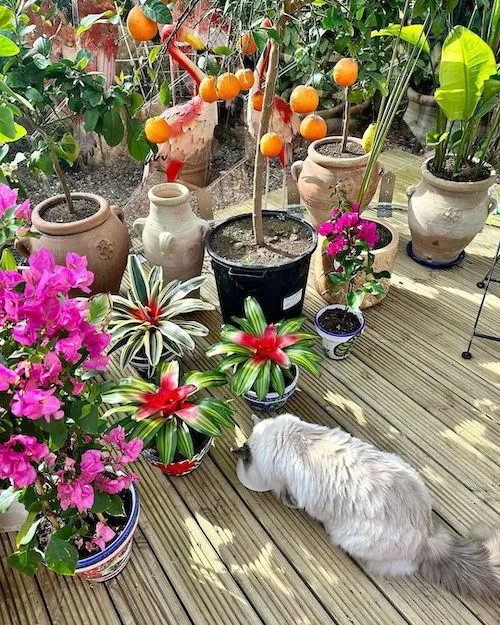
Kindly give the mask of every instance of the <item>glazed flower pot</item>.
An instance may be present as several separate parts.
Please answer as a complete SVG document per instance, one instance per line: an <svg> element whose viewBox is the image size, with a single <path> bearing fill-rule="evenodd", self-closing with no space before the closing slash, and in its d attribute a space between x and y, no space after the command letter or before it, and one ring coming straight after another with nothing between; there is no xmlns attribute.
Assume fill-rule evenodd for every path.
<svg viewBox="0 0 500 625"><path fill-rule="evenodd" d="M212 446L213 438L199 435L198 439L198 443L193 435L193 439L195 442L195 454L192 459L186 459L177 453L173 462L167 465L163 464L156 449L147 449L142 452L145 458L154 466L158 468L167 475L177 477L187 475L199 467Z"/></svg>
<svg viewBox="0 0 500 625"><path fill-rule="evenodd" d="M143 350L140 350L138 354L129 362L136 369L138 374L145 380L150 380L154 377L156 369L151 366ZM160 362L170 362L176 358L175 354L168 350L164 350L161 355Z"/></svg>
<svg viewBox="0 0 500 625"><path fill-rule="evenodd" d="M365 326L365 321L361 312L357 311L351 311L358 319L360 324L359 328L351 332L332 332L321 326L320 321L321 315L326 311L333 309L339 309L346 310L346 306L339 304L333 304L320 309L317 313L314 320L316 332L321 336L324 353L327 357L334 360L342 360L346 358L352 350L354 344L358 338L363 333Z"/></svg>
<svg viewBox="0 0 500 625"><path fill-rule="evenodd" d="M175 279L183 281L201 275L204 253L204 236L209 227L208 222L200 218L193 212L190 202L190 190L185 186L178 183L164 183L153 186L149 191L150 209L147 217L137 219L134 223L134 228L142 237L145 255L151 265L162 266L165 284Z"/></svg>
<svg viewBox="0 0 500 625"><path fill-rule="evenodd" d="M332 304L345 304L346 286L338 293L334 295L331 293L329 275L333 268L333 262L332 258L323 252L323 247L324 237L320 237L319 243L314 260L316 290L325 301ZM373 268L374 272L378 272L387 271L392 273L395 263L399 241L399 235L396 229L393 228L388 221L382 219L370 218L369 220L381 225L389 234L391 238L389 242L381 248L372 250L374 258ZM386 293L379 297L366 293L360 308L365 309L377 304L383 300L389 288L391 280L390 278L382 278L380 281L384 286ZM366 278L365 273L359 273L354 283L355 288L359 288L364 282Z"/></svg>
<svg viewBox="0 0 500 625"><path fill-rule="evenodd" d="M407 89L408 105L403 117L404 120L413 134L421 145L425 146L428 132L435 130L436 126L437 112L437 106L434 95L428 95L420 93L410 87Z"/></svg>
<svg viewBox="0 0 500 625"><path fill-rule="evenodd" d="M343 139L338 136L332 136L312 142L309 146L306 160L294 162L291 169L292 177L297 183L301 199L307 209L311 223L317 228L322 223L328 220L330 216L332 200L331 196L335 186L340 182L345 188L347 198L350 202L355 203L363 175L369 159L370 153L348 158L343 158L324 155L317 151L318 147L330 143L338 143ZM368 205L375 193L383 168L378 162L373 172L360 208L360 212ZM361 140L350 136L348 141L361 145Z"/></svg>
<svg viewBox="0 0 500 625"><path fill-rule="evenodd" d="M423 162L421 170L422 179L416 186L408 188L408 221L412 239L408 245L408 253L417 262L433 268L447 268L461 261L464 255L464 249L482 229L488 216L494 209L497 203L491 195L496 178L496 171L491 167L488 179L472 182L456 182L436 177L428 168L428 164L432 161L432 157Z"/></svg>
<svg viewBox="0 0 500 625"><path fill-rule="evenodd" d="M249 391L243 394L243 396L250 406L255 410L262 412L270 412L282 408L290 396L295 392L297 385L299 374L298 368L294 366L294 376L291 382L285 387L285 391L282 396L275 392L269 392L263 400L259 399L254 391Z"/></svg>
<svg viewBox="0 0 500 625"><path fill-rule="evenodd" d="M131 499L131 510L125 526L121 533L100 552L82 559L78 560L76 568L75 574L92 582L102 582L107 581L120 573L126 565L130 557L131 553L134 533L138 523L140 506L139 505L139 494L136 486L133 483L130 489Z"/></svg>
<svg viewBox="0 0 500 625"><path fill-rule="evenodd" d="M111 205L102 197L88 193L72 193L73 198L94 202L99 207L96 213L84 219L66 223L57 223L46 221L43 214L50 208L65 202L65 195L54 196L38 204L32 211L32 227L43 235L39 238L22 238L16 242L16 250L25 257L42 249L49 249L53 254L57 264L65 265L67 253L72 252L87 258L89 271L95 274L92 286L92 293L118 292L121 280L126 266L130 243L130 239L124 221L124 213L119 207Z"/></svg>

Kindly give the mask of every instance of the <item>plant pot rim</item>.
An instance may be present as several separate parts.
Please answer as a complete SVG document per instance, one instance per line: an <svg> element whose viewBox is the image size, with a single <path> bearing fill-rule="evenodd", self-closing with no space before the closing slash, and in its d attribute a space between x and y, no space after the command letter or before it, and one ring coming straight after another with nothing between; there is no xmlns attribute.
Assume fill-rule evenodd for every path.
<svg viewBox="0 0 500 625"><path fill-rule="evenodd" d="M463 182L465 181L456 181L444 179L437 176L430 171L428 167L430 162L434 159L434 155L429 157L422 163L421 170L422 177L433 186L448 192L451 193L465 193L476 192L490 187L496 182L496 171L490 164L485 162L484 166L489 169L490 173L488 178L482 180Z"/></svg>
<svg viewBox="0 0 500 625"><path fill-rule="evenodd" d="M184 184L176 182L166 182L155 185L148 190L148 198L152 203L161 208L171 208L176 207L189 201L191 194L190 189Z"/></svg>
<svg viewBox="0 0 500 625"><path fill-rule="evenodd" d="M432 94L425 94L420 92L416 90L410 86L408 86L407 95L409 99L420 104L430 106L438 106L435 100L435 96Z"/></svg>
<svg viewBox="0 0 500 625"><path fill-rule="evenodd" d="M356 156L343 158L323 155L317 151L317 148L322 145L333 143L340 143L343 137L335 135L336 136L328 136L312 142L308 148L308 157L317 164L326 167L333 167L344 169L349 169L355 166L365 166L368 162L371 152L369 152ZM362 140L356 137L348 136L348 142L352 142L362 146Z"/></svg>
<svg viewBox="0 0 500 625"><path fill-rule="evenodd" d="M295 371L294 377L290 382L285 388L283 395L281 395L276 392L268 392L264 400L260 400L257 395L252 389L244 393L244 397L248 397L252 402L263 402L280 400L281 399L289 394L297 384L299 375L299 369L296 365L292 365L292 367Z"/></svg>
<svg viewBox="0 0 500 625"><path fill-rule="evenodd" d="M96 194L83 192L75 192L70 195L75 199L83 199L93 201L99 205L98 211L94 214L81 220L64 223L53 223L45 220L42 216L43 212L49 208L65 202L66 199L64 194L59 194L46 199L35 206L32 213L32 224L35 229L44 234L59 236L64 236L82 233L93 229L99 226L107 220L110 214L110 206L108 201L104 198Z"/></svg>
<svg viewBox="0 0 500 625"><path fill-rule="evenodd" d="M241 262L235 261L222 257L213 249L212 242L215 233L221 228L225 226L229 223L245 219L252 218L252 213L246 213L230 217L212 226L208 232L205 239L205 246L208 253L211 257L221 264L233 268L244 269L250 273L254 271L270 270L281 269L285 266L289 266L300 262L312 254L316 248L318 239L318 235L315 229L310 223L283 210L262 210L263 218L276 216L293 221L300 224L310 231L312 238L309 248L299 256L292 259L285 260L281 263L268 265L256 264L249 266Z"/></svg>
<svg viewBox="0 0 500 625"><path fill-rule="evenodd" d="M82 570L89 568L101 563L114 554L121 545L130 537L138 523L139 513L140 507L138 490L136 484L131 484L130 489L132 499L131 512L126 524L117 539L113 541L101 551L85 558L78 559L75 572L82 572Z"/></svg>
<svg viewBox="0 0 500 625"><path fill-rule="evenodd" d="M314 322L316 328L325 338L332 337L351 337L361 333L364 330L366 322L364 316L361 311L349 310L357 316L361 323L361 325L356 331L345 333L337 333L326 330L319 324L319 318L324 311L332 309L339 309L348 310L348 306L341 304L331 304L321 308L315 315Z"/></svg>
<svg viewBox="0 0 500 625"><path fill-rule="evenodd" d="M143 449L142 453L146 458L149 461L161 464L167 467L178 464L186 462L191 462L195 456L199 454L207 448L211 446L213 441L216 436L200 435L204 436L203 443L201 443L196 447L195 445L194 450L193 458L184 458L181 460L173 460L167 466L162 462L158 450L154 446Z"/></svg>

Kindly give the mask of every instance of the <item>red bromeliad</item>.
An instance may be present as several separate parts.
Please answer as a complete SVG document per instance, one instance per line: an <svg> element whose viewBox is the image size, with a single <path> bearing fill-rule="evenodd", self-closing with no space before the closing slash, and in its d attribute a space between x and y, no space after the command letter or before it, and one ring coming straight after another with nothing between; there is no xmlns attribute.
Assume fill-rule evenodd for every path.
<svg viewBox="0 0 500 625"><path fill-rule="evenodd" d="M254 298L248 297L245 301L245 310L246 318L232 318L241 329L228 324L223 326L221 333L222 342L213 345L207 351L207 356L225 355L218 367L222 372L233 367L233 376L231 380L231 389L235 394L240 395L254 389L260 399L264 398L271 388L279 394L283 394L285 387L284 373L288 372L292 366L301 367L317 376L319 372L317 364L322 358L311 349L316 335L297 332L305 322L305 318L289 319L281 321L277 324L267 324L260 305Z"/></svg>

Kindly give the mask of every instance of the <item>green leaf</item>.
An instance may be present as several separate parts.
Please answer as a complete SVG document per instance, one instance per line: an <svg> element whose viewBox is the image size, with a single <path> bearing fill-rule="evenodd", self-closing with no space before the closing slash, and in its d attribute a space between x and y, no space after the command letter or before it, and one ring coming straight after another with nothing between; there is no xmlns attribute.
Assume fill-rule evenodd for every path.
<svg viewBox="0 0 500 625"><path fill-rule="evenodd" d="M81 417L78 419L78 423L82 430L86 433L95 435L99 433L100 417L98 409L96 405L86 404L83 408Z"/></svg>
<svg viewBox="0 0 500 625"><path fill-rule="evenodd" d="M38 53L33 56L33 62L36 67L41 70L45 70L46 69L50 66L52 65L52 61L50 59L39 53Z"/></svg>
<svg viewBox="0 0 500 625"><path fill-rule="evenodd" d="M89 299L87 321L101 329L107 325L112 309L112 304L110 295L106 293L101 294L97 294Z"/></svg>
<svg viewBox="0 0 500 625"><path fill-rule="evenodd" d="M164 106L166 107L170 106L171 100L171 94L169 86L167 83L163 82L160 87L159 94L160 103Z"/></svg>
<svg viewBox="0 0 500 625"><path fill-rule="evenodd" d="M102 13L96 14L89 14L84 17L80 20L80 25L76 31L76 35L79 36L91 28L95 24L98 22L109 22L109 20L115 16L115 12L109 10Z"/></svg>
<svg viewBox="0 0 500 625"><path fill-rule="evenodd" d="M319 375L319 369L315 361L321 360L321 357L317 354L309 349L293 346L295 347L288 348L286 352L290 360L290 362L314 375Z"/></svg>
<svg viewBox="0 0 500 625"><path fill-rule="evenodd" d="M7 141L14 141L15 139L16 131L13 112L9 108L5 107L0 107L0 136L6 137Z"/></svg>
<svg viewBox="0 0 500 625"><path fill-rule="evenodd" d="M258 336L262 336L267 326L266 320L261 307L255 298L248 296L244 302L244 307L246 318L254 329L253 333Z"/></svg>
<svg viewBox="0 0 500 625"><path fill-rule="evenodd" d="M94 502L91 511L95 513L102 513L108 510L111 504L111 498L109 494L104 492L95 490L94 493Z"/></svg>
<svg viewBox="0 0 500 625"><path fill-rule="evenodd" d="M183 422L179 422L177 429L177 449L185 458L190 459L194 456L194 447L191 435L188 426Z"/></svg>
<svg viewBox="0 0 500 625"><path fill-rule="evenodd" d="M79 155L79 147L74 137L71 134L67 133L63 135L63 136L58 145L62 153L58 153L63 159L71 165L75 162Z"/></svg>
<svg viewBox="0 0 500 625"><path fill-rule="evenodd" d="M254 384L254 390L260 400L264 399L269 391L270 385L270 376L272 361L268 360L265 365L260 371Z"/></svg>
<svg viewBox="0 0 500 625"><path fill-rule="evenodd" d="M55 534L53 534L47 547L45 554L45 561L48 568L62 575L74 575L76 566L78 559L78 551L72 543L62 539Z"/></svg>
<svg viewBox="0 0 500 625"><path fill-rule="evenodd" d="M0 29L5 29L11 26L13 18L13 11L5 5L0 5Z"/></svg>
<svg viewBox="0 0 500 625"><path fill-rule="evenodd" d="M0 33L0 57L10 57L15 55L19 53L20 51L19 47L10 39L4 35Z"/></svg>
<svg viewBox="0 0 500 625"><path fill-rule="evenodd" d="M148 55L148 61L150 65L153 65L163 47L162 45L156 45L151 48L151 49Z"/></svg>
<svg viewBox="0 0 500 625"><path fill-rule="evenodd" d="M124 506L123 500L119 494L113 494L109 496L110 498L110 504L106 511L110 515L114 517L126 517L126 512Z"/></svg>
<svg viewBox="0 0 500 625"><path fill-rule="evenodd" d="M198 390L211 387L215 387L225 385L227 382L226 376L221 371L215 370L207 370L205 371L194 371L187 374L184 378L184 384L192 384L196 386Z"/></svg>
<svg viewBox="0 0 500 625"><path fill-rule="evenodd" d="M144 100L143 96L135 91L130 94L130 99L129 112L131 117L134 117L138 111L139 111L143 104Z"/></svg>
<svg viewBox="0 0 500 625"><path fill-rule="evenodd" d="M86 110L84 114L84 127L87 132L93 132L95 129L100 117L101 113L100 108L91 108Z"/></svg>
<svg viewBox="0 0 500 625"><path fill-rule="evenodd" d="M391 36L398 37L402 40L412 45L421 47L423 52L430 56L430 46L425 35L423 25L418 24L402 27L398 24L393 24L386 28L376 30L371 32L371 37L386 36Z"/></svg>
<svg viewBox="0 0 500 625"><path fill-rule="evenodd" d="M48 57L52 50L52 42L50 38L46 36L42 36L37 38L33 44L33 48L37 53L41 54L46 57Z"/></svg>
<svg viewBox="0 0 500 625"><path fill-rule="evenodd" d="M102 133L109 146L113 147L118 145L123 139L125 131L123 123L120 114L113 109L110 109L105 112L102 119Z"/></svg>
<svg viewBox="0 0 500 625"><path fill-rule="evenodd" d="M132 293L137 302L139 302L144 306L148 306L150 293L149 284L141 264L138 258L135 254L131 254L128 259L128 272L130 280Z"/></svg>
<svg viewBox="0 0 500 625"><path fill-rule="evenodd" d="M170 11L168 7L160 0L144 0L146 1L142 4L142 8L145 15L151 19L161 24L172 24L172 16Z"/></svg>
<svg viewBox="0 0 500 625"><path fill-rule="evenodd" d="M449 120L467 121L474 111L482 94L485 81L497 72L494 54L490 47L477 35L463 26L456 26L448 35L443 45L439 75L440 87L436 90L435 99Z"/></svg>
<svg viewBox="0 0 500 625"><path fill-rule="evenodd" d="M230 56L232 55L234 51L229 47L225 45L220 45L213 48L214 55L215 54L219 56Z"/></svg>
<svg viewBox="0 0 500 625"><path fill-rule="evenodd" d="M11 504L16 500L17 494L12 486L8 487L10 488L4 490L0 492L0 514L7 512Z"/></svg>
<svg viewBox="0 0 500 625"><path fill-rule="evenodd" d="M271 385L274 391L280 395L280 396L284 394L285 390L285 383L283 373L280 367L277 363L272 363L271 370L270 375L271 373Z"/></svg>
<svg viewBox="0 0 500 625"><path fill-rule="evenodd" d="M92 57L92 53L88 50L84 49L80 49L77 54L75 58L75 68L81 70L85 68Z"/></svg>
<svg viewBox="0 0 500 625"><path fill-rule="evenodd" d="M22 549L6 557L9 565L24 574L31 576L35 575L42 561L41 554L33 549Z"/></svg>
<svg viewBox="0 0 500 625"><path fill-rule="evenodd" d="M251 389L260 371L265 366L265 361L257 362L249 358L241 367L239 367L231 379L231 389L235 395L239 396Z"/></svg>
<svg viewBox="0 0 500 625"><path fill-rule="evenodd" d="M43 102L44 99L42 95L38 90L33 87L28 87L25 91L25 95L27 99L31 102L35 103L39 103Z"/></svg>
<svg viewBox="0 0 500 625"><path fill-rule="evenodd" d="M43 517L37 518L39 511L30 512L19 530L16 539L16 547L18 548L23 545L27 545L31 541L42 518Z"/></svg>
<svg viewBox="0 0 500 625"><path fill-rule="evenodd" d="M0 261L0 268L3 270L11 270L13 271L17 269L17 265L16 260L12 252L8 249L4 249L1 256Z"/></svg>
<svg viewBox="0 0 500 625"><path fill-rule="evenodd" d="M210 397L198 401L199 409L202 415L207 417L212 421L222 426L230 428L234 428L235 424L232 418L233 410L228 404L227 400L222 400Z"/></svg>
<svg viewBox="0 0 500 625"><path fill-rule="evenodd" d="M49 441L49 448L51 452L55 452L63 446L68 436L68 430L64 424L62 420L55 422L59 425L50 432Z"/></svg>
<svg viewBox="0 0 500 625"><path fill-rule="evenodd" d="M155 436L156 447L160 456L162 463L167 465L171 463L173 460L177 446L177 422L175 418L167 420Z"/></svg>
<svg viewBox="0 0 500 625"><path fill-rule="evenodd" d="M136 160L140 161L144 161L147 156L151 153L151 147L145 137L143 124L140 120L134 119L127 119L126 126L127 124L127 143L130 155Z"/></svg>

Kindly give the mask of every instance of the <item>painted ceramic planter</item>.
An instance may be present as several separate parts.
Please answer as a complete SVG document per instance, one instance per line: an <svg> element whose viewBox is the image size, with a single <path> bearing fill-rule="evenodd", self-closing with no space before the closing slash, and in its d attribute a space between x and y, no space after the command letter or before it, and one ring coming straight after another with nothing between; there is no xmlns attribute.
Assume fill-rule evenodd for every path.
<svg viewBox="0 0 500 625"><path fill-rule="evenodd" d="M75 574L92 582L104 582L118 575L125 567L130 557L131 553L134 533L138 523L140 506L139 505L139 497L137 487L132 484L130 491L132 501L131 512L124 529L115 540L108 545L104 550L98 553L82 559L77 562Z"/></svg>
<svg viewBox="0 0 500 625"><path fill-rule="evenodd" d="M285 387L285 391L282 396L275 392L269 392L263 400L258 399L257 394L252 391L242 394L245 399L253 409L262 412L271 412L282 408L290 396L295 392L297 385L299 375L299 371L297 367L295 367L295 372L293 380Z"/></svg>
<svg viewBox="0 0 500 625"><path fill-rule="evenodd" d="M342 360L347 358L359 336L363 333L365 326L365 321L362 313L358 311L350 311L358 317L361 324L356 331L348 333L334 333L324 329L320 325L318 320L324 311L334 309L341 309L346 310L346 305L332 304L321 309L316 313L315 320L315 328L322 340L323 349L327 357L334 360Z"/></svg>
<svg viewBox="0 0 500 625"><path fill-rule="evenodd" d="M150 365L148 360L145 355L138 354L129 362L137 371L140 376L145 380L151 380L154 376L156 369ZM167 350L161 354L160 362L170 362L176 358L175 354Z"/></svg>
<svg viewBox="0 0 500 625"><path fill-rule="evenodd" d="M142 452L144 457L154 466L158 468L167 475L177 477L187 475L199 467L212 446L213 438L206 437L204 442L195 454L192 459L182 459L182 457L167 465L163 464L156 449L147 449Z"/></svg>

